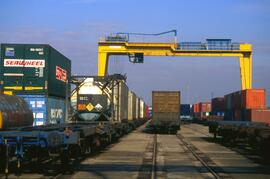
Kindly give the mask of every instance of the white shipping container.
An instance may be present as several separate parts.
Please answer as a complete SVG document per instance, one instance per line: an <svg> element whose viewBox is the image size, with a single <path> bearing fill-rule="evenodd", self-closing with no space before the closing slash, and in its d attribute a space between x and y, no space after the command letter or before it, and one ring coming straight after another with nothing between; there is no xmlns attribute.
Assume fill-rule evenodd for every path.
<svg viewBox="0 0 270 179"><path fill-rule="evenodd" d="M143 100L141 98L140 101L140 111L139 115L140 113L139 118L144 119L145 117L145 104Z"/></svg>
<svg viewBox="0 0 270 179"><path fill-rule="evenodd" d="M120 122L129 120L128 119L128 89L127 85L123 82L119 82L114 88L114 112L115 116L114 120Z"/></svg>
<svg viewBox="0 0 270 179"><path fill-rule="evenodd" d="M128 120L132 120L136 119L136 96L134 92L130 91L129 90L128 103Z"/></svg>
<svg viewBox="0 0 270 179"><path fill-rule="evenodd" d="M136 97L136 110L135 114L136 112L135 119L139 119L140 117L140 98Z"/></svg>

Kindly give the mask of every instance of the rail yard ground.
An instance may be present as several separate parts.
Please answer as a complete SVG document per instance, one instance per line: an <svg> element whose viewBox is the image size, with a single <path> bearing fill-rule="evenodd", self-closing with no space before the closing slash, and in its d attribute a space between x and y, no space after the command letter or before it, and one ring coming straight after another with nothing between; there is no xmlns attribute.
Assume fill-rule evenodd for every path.
<svg viewBox="0 0 270 179"><path fill-rule="evenodd" d="M218 140L213 140L213 135L208 133L208 127L198 124L189 123L181 125L181 130L175 135L145 133L145 125L141 127L129 134L121 138L116 142L106 147L105 149L74 162L67 171L61 169L60 164L46 164L48 168L38 169L34 172L30 171L28 166L28 171L22 170L20 175L9 174L7 178L58 178L56 179L94 178L184 178L270 178L270 166L258 156L246 149L234 147L228 145L224 145ZM0 178L5 178L6 176L0 174Z"/></svg>

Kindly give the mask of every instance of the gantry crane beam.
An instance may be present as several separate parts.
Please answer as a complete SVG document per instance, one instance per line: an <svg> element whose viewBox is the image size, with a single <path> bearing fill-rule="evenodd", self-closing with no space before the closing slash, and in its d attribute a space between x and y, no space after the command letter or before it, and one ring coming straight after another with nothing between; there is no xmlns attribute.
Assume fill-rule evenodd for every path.
<svg viewBox="0 0 270 179"><path fill-rule="evenodd" d="M178 48L178 44L174 43L155 43L133 42L120 42L100 41L98 44L98 76L104 76L107 74L109 55L126 55L140 53L146 56L181 56L204 57L208 56L227 57L238 57L240 66L240 74L242 89L252 89L252 45L243 43L239 45L239 49L235 50L235 49L231 50L225 49L227 50L214 50L210 49L196 50L184 50Z"/></svg>

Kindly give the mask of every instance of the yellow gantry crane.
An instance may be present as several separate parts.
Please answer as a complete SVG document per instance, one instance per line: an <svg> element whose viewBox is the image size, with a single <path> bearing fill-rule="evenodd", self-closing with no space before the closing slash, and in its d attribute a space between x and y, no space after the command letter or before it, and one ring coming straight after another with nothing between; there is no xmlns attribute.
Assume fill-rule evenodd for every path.
<svg viewBox="0 0 270 179"><path fill-rule="evenodd" d="M107 74L109 55L128 55L131 62L136 63L143 63L143 56L183 56L204 57L208 56L213 57L213 56L222 57L239 57L240 70L240 74L242 89L252 89L252 45L245 43L232 43L230 39L207 39L206 43L196 42L184 42L178 43L176 38L177 34L176 30L173 30L156 34L125 33L118 33L112 36L109 36L104 39L100 40L98 44L98 76L104 76ZM174 43L167 43L145 42L133 42L129 41L130 35L161 35L166 33L174 33L175 41Z"/></svg>

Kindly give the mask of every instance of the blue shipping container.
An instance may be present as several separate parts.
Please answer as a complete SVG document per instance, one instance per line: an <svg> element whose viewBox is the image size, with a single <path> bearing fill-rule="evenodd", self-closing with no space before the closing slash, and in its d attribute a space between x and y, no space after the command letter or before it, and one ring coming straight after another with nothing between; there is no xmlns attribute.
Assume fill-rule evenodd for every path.
<svg viewBox="0 0 270 179"><path fill-rule="evenodd" d="M180 107L180 115L183 116L191 116L192 110L192 105L188 104L181 104Z"/></svg>
<svg viewBox="0 0 270 179"><path fill-rule="evenodd" d="M65 99L56 97L40 95L20 95L29 105L31 109L33 112L34 121L33 125L35 126L42 125L65 123L66 113L66 106Z"/></svg>

